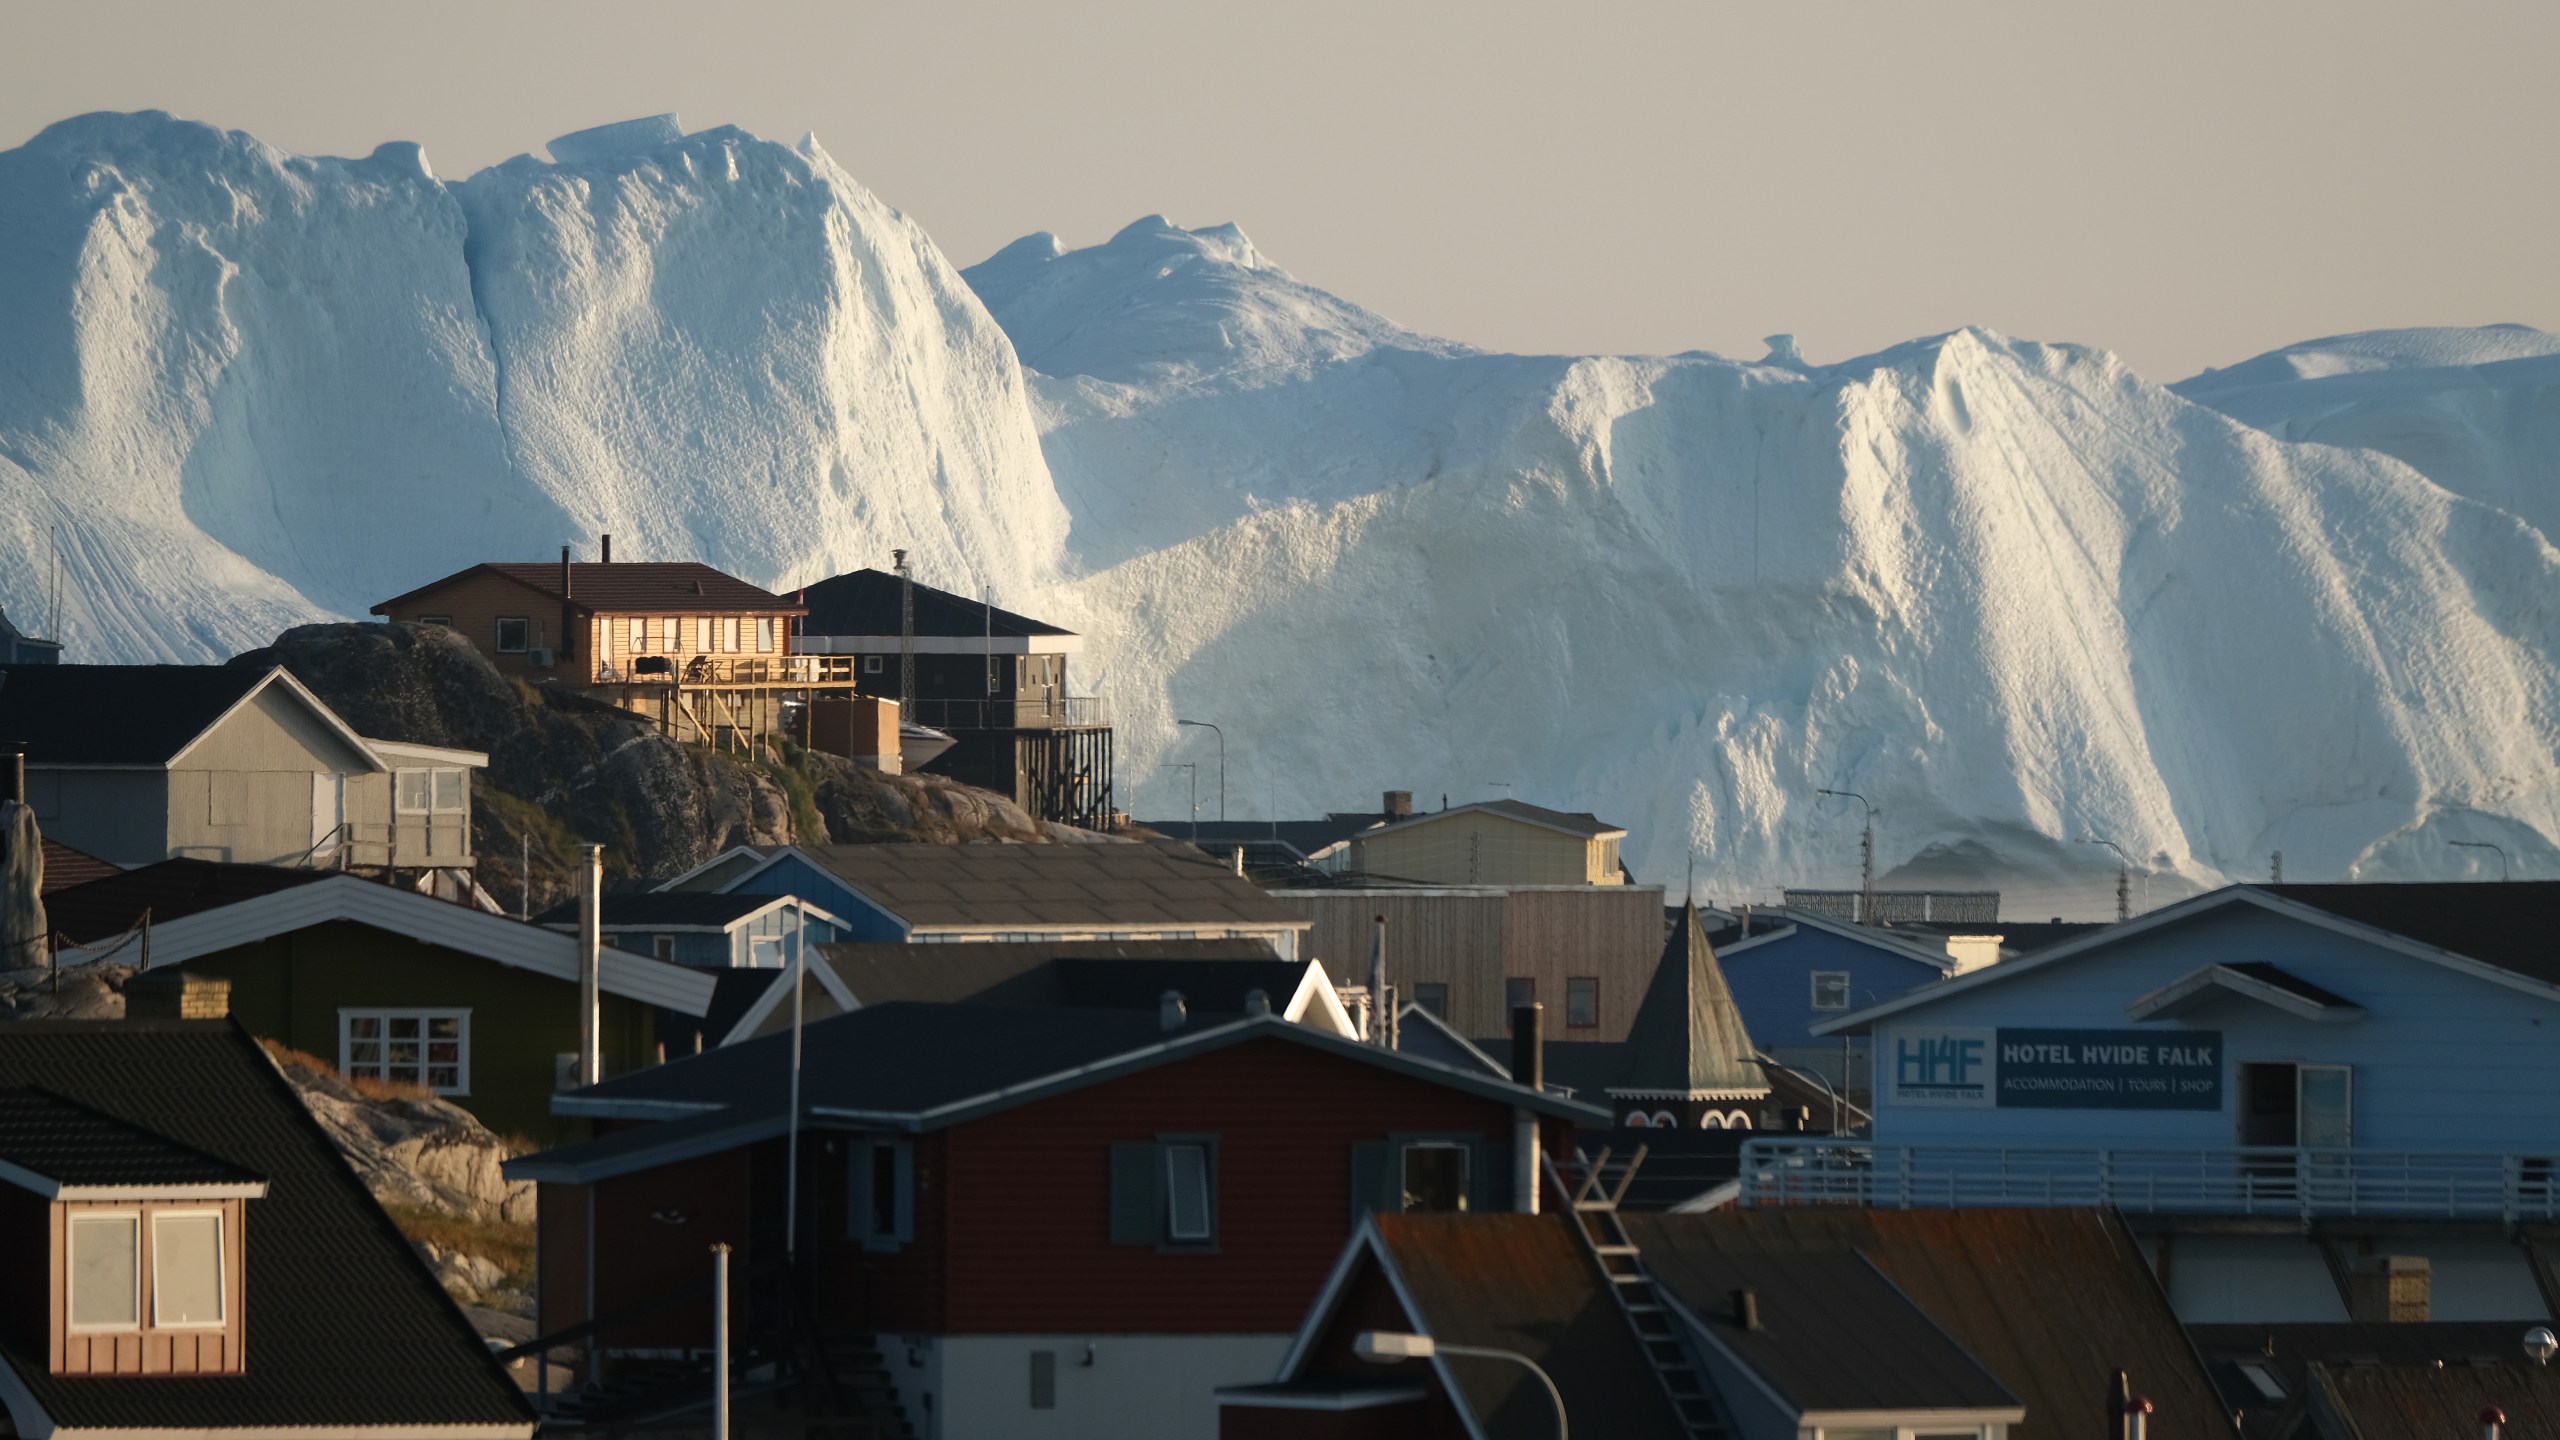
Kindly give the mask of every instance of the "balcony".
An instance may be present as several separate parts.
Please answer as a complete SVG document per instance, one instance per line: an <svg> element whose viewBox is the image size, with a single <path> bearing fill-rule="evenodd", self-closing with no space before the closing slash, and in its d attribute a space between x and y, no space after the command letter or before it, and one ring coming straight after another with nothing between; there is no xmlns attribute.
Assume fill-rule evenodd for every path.
<svg viewBox="0 0 2560 1440"><path fill-rule="evenodd" d="M1050 696L1009 700L954 700L919 698L908 718L937 729L982 729L1045 730L1103 728L1111 724L1107 703L1099 697Z"/></svg>
<svg viewBox="0 0 2560 1440"><path fill-rule="evenodd" d="M1774 1137L1747 1141L1742 1154L1740 1203L1747 1207L1854 1205L1893 1208L2028 1206L2113 1206L2124 1211L2311 1220L2332 1217L2551 1221L2560 1218L2560 1187L2554 1184L2553 1157L2475 1152L2318 1148L2127 1149L2040 1147L1895 1146L1819 1137Z"/></svg>
<svg viewBox="0 0 2560 1440"><path fill-rule="evenodd" d="M760 687L856 686L856 656L786 655L701 655L689 657L641 656L600 663L595 668L596 684L646 684L697 687Z"/></svg>

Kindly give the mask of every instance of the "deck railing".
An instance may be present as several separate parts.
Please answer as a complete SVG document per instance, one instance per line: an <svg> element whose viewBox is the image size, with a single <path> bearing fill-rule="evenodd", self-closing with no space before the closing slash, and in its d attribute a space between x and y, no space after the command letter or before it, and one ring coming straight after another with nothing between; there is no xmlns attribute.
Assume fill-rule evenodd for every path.
<svg viewBox="0 0 2560 1440"><path fill-rule="evenodd" d="M1816 1137L1768 1137L1747 1142L1742 1155L1740 1204L1755 1207L1843 1204L1895 1208L2022 1206L2111 1206L2134 1212L2311 1218L2334 1216L2526 1220L2560 1220L2560 1192L2551 1155L2317 1147L2119 1148L1905 1146Z"/></svg>
<svg viewBox="0 0 2560 1440"><path fill-rule="evenodd" d="M946 699L918 698L911 717L919 723L939 729L1070 729L1106 727L1111 723L1106 702L1099 697L1050 696L1008 700Z"/></svg>
<svg viewBox="0 0 2560 1440"><path fill-rule="evenodd" d="M762 685L793 686L817 685L846 686L856 685L858 657L810 655L705 655L697 656L641 656L600 663L595 668L596 684ZM881 676L872 677L876 689Z"/></svg>

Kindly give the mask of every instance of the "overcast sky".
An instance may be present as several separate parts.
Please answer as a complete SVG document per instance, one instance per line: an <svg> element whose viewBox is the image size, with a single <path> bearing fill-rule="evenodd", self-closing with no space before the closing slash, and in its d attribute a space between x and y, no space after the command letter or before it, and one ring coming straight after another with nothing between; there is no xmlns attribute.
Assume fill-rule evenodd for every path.
<svg viewBox="0 0 2560 1440"><path fill-rule="evenodd" d="M2560 3L1892 2L1468 3L844 3L840 0L355 3L0 0L0 147L85 110L163 108L309 153L362 154L384 139L416 140L451 179L584 126L665 111L789 140L807 131L964 266L1033 229L1090 244L1148 212L1194 227L1234 220L1282 267L1417 329L1508 350L1762 353L1761 336L1790 330L1818 363L1967 324L2112 348L2161 381L2300 339L2373 327L2517 321L2560 329Z"/></svg>

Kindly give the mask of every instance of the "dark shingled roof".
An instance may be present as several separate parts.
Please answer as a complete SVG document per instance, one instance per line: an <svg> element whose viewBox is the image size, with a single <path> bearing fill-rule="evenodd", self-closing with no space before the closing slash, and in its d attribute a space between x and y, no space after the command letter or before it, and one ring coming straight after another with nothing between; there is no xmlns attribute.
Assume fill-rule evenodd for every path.
<svg viewBox="0 0 2560 1440"><path fill-rule="evenodd" d="M610 563L580 562L572 565L570 604L585 611L610 613L687 614L730 612L802 613L797 603L698 562L646 562ZM560 564L553 562L490 562L466 569L375 605L371 613L383 614L475 574L488 573L511 579L556 601L560 599Z"/></svg>
<svg viewBox="0 0 2560 1440"><path fill-rule="evenodd" d="M2264 885L2255 889L2550 984L2560 984L2560 953L2551 946L2551 935L2560 932L2560 881L2518 881Z"/></svg>
<svg viewBox="0 0 2560 1440"><path fill-rule="evenodd" d="M1607 824L1588 812L1562 812L1510 799L1469 802L1444 810L1416 814L1384 828L1392 829L1421 824L1471 812L1487 812L1534 824L1575 833L1587 838L1624 833L1623 827Z"/></svg>
<svg viewBox="0 0 2560 1440"><path fill-rule="evenodd" d="M245 667L193 666L20 665L0 667L0 743L24 747L30 765L164 765L274 673Z"/></svg>
<svg viewBox="0 0 2560 1440"><path fill-rule="evenodd" d="M121 873L121 867L46 837L41 843L44 872L42 895L48 898L59 891Z"/></svg>
<svg viewBox="0 0 2560 1440"><path fill-rule="evenodd" d="M803 591L808 609L804 631L812 636L894 636L902 633L901 581L894 573L865 568L810 584ZM990 632L990 609L985 602L917 583L912 586L914 633L921 637L957 638L982 637ZM992 634L1005 637L1062 636L1074 633L998 607L992 611Z"/></svg>
<svg viewBox="0 0 2560 1440"><path fill-rule="evenodd" d="M128 1124L35 1086L0 1089L0 1161L63 1186L233 1184L257 1182L261 1176L144 1129Z"/></svg>
<svg viewBox="0 0 2560 1440"><path fill-rule="evenodd" d="M88 944L123 933L138 924L146 909L156 925L331 877L335 871L225 863L180 857L124 871L45 896L49 924L75 944Z"/></svg>
<svg viewBox="0 0 2560 1440"><path fill-rule="evenodd" d="M600 902L601 923L608 928L649 927L723 927L776 903L781 896L691 891L644 891L603 896ZM535 923L554 928L575 928L580 918L576 901L557 906L536 917Z"/></svg>
<svg viewBox="0 0 2560 1440"><path fill-rule="evenodd" d="M806 846L804 852L882 910L921 927L1047 928L1072 926L1221 928L1236 925L1307 928L1309 923L1219 862L1187 846L1161 843L1072 845L954 845L903 843Z"/></svg>
<svg viewBox="0 0 2560 1440"><path fill-rule="evenodd" d="M2305 1425L2294 1433L2308 1440L2429 1440L2480 1433L2479 1414L2492 1406L2505 1413L2504 1433L2521 1438L2560 1434L2560 1373L2546 1368L2318 1365L2309 1373L2300 1406Z"/></svg>
<svg viewBox="0 0 2560 1440"><path fill-rule="evenodd" d="M2517 1372L2533 1372L2519 1344L2527 1321L2352 1322L2197 1324L2188 1331L2208 1364L2229 1408L2244 1413L2244 1432L2261 1440L2278 1433L2289 1402L2299 1398L2312 1366L2413 1367ZM2243 1363L2264 1367L2284 1389L2284 1397L2268 1398L2239 1368ZM2507 1376L2495 1376L2492 1383L2505 1383ZM2448 1424L2444 1433L2462 1433Z"/></svg>
<svg viewBox="0 0 2560 1440"><path fill-rule="evenodd" d="M184 1136L209 1155L267 1179L268 1194L246 1202L250 1235L242 1312L247 1368L238 1376L158 1379L53 1376L42 1359L9 1346L0 1355L51 1420L65 1429L208 1431L305 1427L320 1435L361 1427L483 1426L533 1428L534 1418L520 1394L422 1261L382 1212L257 1043L228 1021L0 1022L0 1087L40 1087L129 1125Z"/></svg>
<svg viewBox="0 0 2560 1440"><path fill-rule="evenodd" d="M1623 1221L1650 1265L1670 1263L1692 1228L1719 1231L1708 1243L1720 1254L1859 1252L2026 1408L2026 1420L2010 1429L2011 1440L2112 1440L2099 1403L2118 1368L2130 1372L2136 1390L2155 1401L2154 1434L2192 1437L2234 1436L2230 1416L2128 1230L2110 1211L2065 1208L1885 1210L1840 1206L1785 1209L1734 1209L1695 1215L1628 1214ZM1699 1306L1730 1304L1728 1295L1694 1297Z"/></svg>
<svg viewBox="0 0 2560 1440"><path fill-rule="evenodd" d="M1218 963L1278 962L1268 942L1249 938L1183 941L992 941L923 945L877 942L825 944L817 949L864 1004L904 1001L1046 1004L1077 1003L1062 999L1051 967L1062 961L1121 961ZM1285 995L1274 993L1274 1004L1284 1003Z"/></svg>
<svg viewBox="0 0 2560 1440"><path fill-rule="evenodd" d="M1453 1215L1380 1213L1373 1217L1383 1243L1421 1314L1414 1318L1441 1342L1503 1349L1526 1355L1550 1374L1578 1433L1605 1437L1679 1437L1686 1433L1595 1267L1571 1237L1565 1216L1498 1213ZM1554 1411L1538 1382L1516 1365L1460 1363L1449 1367L1463 1389L1466 1402L1494 1440L1527 1440L1554 1435ZM1413 1367L1397 1366L1382 1372L1391 1376Z"/></svg>
<svg viewBox="0 0 2560 1440"><path fill-rule="evenodd" d="M1717 1091L1765 1094L1770 1086L1754 1056L1758 1055L1692 902L1667 941L1629 1031L1626 1057L1613 1086L1624 1089L1680 1092Z"/></svg>

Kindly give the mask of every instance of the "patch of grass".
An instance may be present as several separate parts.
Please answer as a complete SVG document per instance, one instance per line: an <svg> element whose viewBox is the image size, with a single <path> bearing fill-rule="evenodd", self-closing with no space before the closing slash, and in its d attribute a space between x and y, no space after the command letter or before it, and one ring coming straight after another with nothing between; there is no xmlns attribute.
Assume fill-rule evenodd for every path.
<svg viewBox="0 0 2560 1440"><path fill-rule="evenodd" d="M503 1271L507 1288L530 1291L534 1280L536 1256L535 1226L463 1219L431 1208L392 1204L382 1207L403 1235L414 1243L432 1243L440 1249L485 1259Z"/></svg>
<svg viewBox="0 0 2560 1440"><path fill-rule="evenodd" d="M271 1039L261 1039L260 1043L280 1065L320 1075L337 1077L368 1098L388 1100L427 1100L435 1098L431 1090L419 1084L342 1075L336 1066L321 1057L289 1047Z"/></svg>
<svg viewBox="0 0 2560 1440"><path fill-rule="evenodd" d="M806 753L786 740L777 740L774 747L783 758L781 763L759 760L754 762L782 788L788 797L795 839L801 843L821 843L829 834L817 804L816 781L802 757Z"/></svg>

